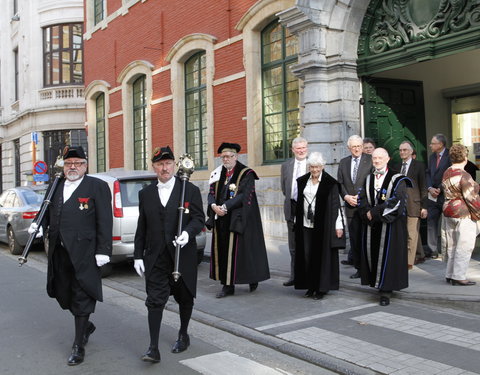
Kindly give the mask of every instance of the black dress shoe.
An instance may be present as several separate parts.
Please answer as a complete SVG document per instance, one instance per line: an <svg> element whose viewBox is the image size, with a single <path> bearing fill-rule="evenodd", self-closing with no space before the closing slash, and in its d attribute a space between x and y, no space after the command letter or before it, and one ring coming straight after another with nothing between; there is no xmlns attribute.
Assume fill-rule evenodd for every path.
<svg viewBox="0 0 480 375"><path fill-rule="evenodd" d="M234 286L228 286L224 285L221 291L216 294L216 298L221 298L225 297L229 295L234 295L234 290L235 292Z"/></svg>
<svg viewBox="0 0 480 375"><path fill-rule="evenodd" d="M349 276L350 279L355 279L360 278L360 274L358 270L357 272Z"/></svg>
<svg viewBox="0 0 480 375"><path fill-rule="evenodd" d="M88 342L89 338L90 335L96 330L96 326L91 322L89 321L86 329L83 341L83 347L85 347Z"/></svg>
<svg viewBox="0 0 480 375"><path fill-rule="evenodd" d="M343 265L350 265L352 266L354 264L353 261L346 260L342 260L341 263Z"/></svg>
<svg viewBox="0 0 480 375"><path fill-rule="evenodd" d="M451 283L452 279L450 278L445 278L445 279L447 283Z"/></svg>
<svg viewBox="0 0 480 375"><path fill-rule="evenodd" d="M456 285L461 286L469 286L476 285L476 282L467 280L462 281L451 279L451 285L456 286Z"/></svg>
<svg viewBox="0 0 480 375"><path fill-rule="evenodd" d="M313 298L314 300L318 300L323 299L323 298L326 293L322 292L318 292L318 291L314 293Z"/></svg>
<svg viewBox="0 0 480 375"><path fill-rule="evenodd" d="M294 284L294 280L289 280L285 282L284 281L283 286L290 287L288 286L293 286Z"/></svg>
<svg viewBox="0 0 480 375"><path fill-rule="evenodd" d="M390 304L390 300L389 297L383 296L381 296L380 299L379 305L382 306L388 306Z"/></svg>
<svg viewBox="0 0 480 375"><path fill-rule="evenodd" d="M180 333L176 342L172 348L172 353L180 353L186 350L190 344L190 342L189 335Z"/></svg>
<svg viewBox="0 0 480 375"><path fill-rule="evenodd" d="M312 290L307 290L307 291L304 296L306 298L308 298L313 297L314 293L314 291Z"/></svg>
<svg viewBox="0 0 480 375"><path fill-rule="evenodd" d="M250 292L254 292L258 287L258 282L256 283L250 283L249 286L249 290Z"/></svg>
<svg viewBox="0 0 480 375"><path fill-rule="evenodd" d="M149 347L147 351L141 358L141 360L147 362L156 363L160 362L161 357L158 349L159 348Z"/></svg>
<svg viewBox="0 0 480 375"><path fill-rule="evenodd" d="M85 353L85 349L84 348L79 346L80 345L73 345L71 355L69 356L67 364L70 366L74 366L79 364L83 362L84 360Z"/></svg>

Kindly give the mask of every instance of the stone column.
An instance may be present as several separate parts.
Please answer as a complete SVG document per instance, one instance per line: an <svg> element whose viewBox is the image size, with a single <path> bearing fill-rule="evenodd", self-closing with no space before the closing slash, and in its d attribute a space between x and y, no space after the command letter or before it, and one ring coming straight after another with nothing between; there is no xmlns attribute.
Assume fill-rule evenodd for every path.
<svg viewBox="0 0 480 375"><path fill-rule="evenodd" d="M347 39L350 34L342 30L334 30L326 23L332 22L333 11L323 11L303 6L296 6L278 14L281 22L290 32L298 37L299 45L298 63L292 69L293 73L303 81L303 91L301 95L301 124L303 128L302 134L309 142L310 151L321 151L328 163L326 170L336 176L337 163L347 154L346 141L351 134L360 134L360 110L359 105L360 85L356 70L356 44L351 42L349 51L341 50L349 44ZM347 9L345 8L339 17L344 19Z"/></svg>

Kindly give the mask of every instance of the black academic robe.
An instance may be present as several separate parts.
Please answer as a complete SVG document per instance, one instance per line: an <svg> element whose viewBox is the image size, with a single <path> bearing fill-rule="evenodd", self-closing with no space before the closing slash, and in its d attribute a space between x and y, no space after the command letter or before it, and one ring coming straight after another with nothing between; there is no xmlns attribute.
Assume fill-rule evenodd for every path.
<svg viewBox="0 0 480 375"><path fill-rule="evenodd" d="M139 215L134 244L134 259L144 259L146 280L150 277L153 268L159 256L166 251L170 254L173 263L175 256L175 247L173 243L178 230L179 206L183 182L175 176L175 184L165 208L160 200L157 184L154 183L146 187L139 192ZM182 222L182 231L186 231L189 236L189 242L180 249L179 271L185 284L192 295L196 297L197 273L197 252L196 235L203 229L205 220L200 190L190 182L186 182L185 189L184 208Z"/></svg>
<svg viewBox="0 0 480 375"><path fill-rule="evenodd" d="M111 193L107 183L99 179L85 175L82 181L67 201L63 203L63 191L65 179L60 180L47 211L43 224L44 228L48 228L48 237L49 241L48 254L47 291L49 296L57 299L60 305L65 308L70 305L70 301L62 301L55 291L53 281L55 277L53 262L57 243L61 242L66 250L75 271L75 276L83 290L92 298L99 301L103 300L100 268L96 264L95 254L111 256L112 250L112 228L113 222Z"/></svg>
<svg viewBox="0 0 480 375"><path fill-rule="evenodd" d="M226 168L222 167L220 178L217 182L211 183L208 199L208 222L212 232L212 243L210 273L210 278L220 281L224 285L246 284L259 282L270 278L268 262L259 207L255 190L255 182L258 178L255 172L241 163L237 162L232 176L228 179L226 175ZM210 206L214 203L220 206L225 204L228 214L222 217L218 217L215 221L215 214Z"/></svg>
<svg viewBox="0 0 480 375"><path fill-rule="evenodd" d="M323 170L315 198L314 226L313 228L315 248L310 249L310 259L306 263L303 233L304 207L304 190L311 174L309 173L297 179L298 187L298 202L296 211L295 232L295 276L294 283L295 289L310 289L315 291L326 292L339 289L339 260L338 249L346 247L345 235L337 239L335 226L340 207L339 186L337 181Z"/></svg>
<svg viewBox="0 0 480 375"><path fill-rule="evenodd" d="M387 174L379 191L375 191L374 186L375 174L369 174L360 195L360 205L359 209L363 224L362 237L361 265L360 272L362 285L369 285L382 291L400 290L408 287L408 262L407 241L408 237L406 221L407 216L406 211L407 187L413 187L410 179L388 168ZM368 220L367 211L371 211L372 221Z"/></svg>

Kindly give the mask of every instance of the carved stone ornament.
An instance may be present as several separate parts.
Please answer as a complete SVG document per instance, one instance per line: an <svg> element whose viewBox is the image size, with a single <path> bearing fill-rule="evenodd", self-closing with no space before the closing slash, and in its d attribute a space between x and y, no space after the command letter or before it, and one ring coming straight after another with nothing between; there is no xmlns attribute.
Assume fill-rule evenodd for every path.
<svg viewBox="0 0 480 375"><path fill-rule="evenodd" d="M374 21L369 40L368 48L371 54L378 54L401 47L407 44L429 39L435 39L442 36L475 27L480 26L480 2L475 0L382 0L380 4L373 2L379 5L374 14Z"/></svg>

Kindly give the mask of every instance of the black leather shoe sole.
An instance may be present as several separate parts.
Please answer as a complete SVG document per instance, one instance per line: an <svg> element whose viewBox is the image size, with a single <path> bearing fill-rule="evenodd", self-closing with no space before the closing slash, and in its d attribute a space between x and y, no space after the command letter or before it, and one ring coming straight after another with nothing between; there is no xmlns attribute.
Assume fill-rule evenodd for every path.
<svg viewBox="0 0 480 375"><path fill-rule="evenodd" d="M160 362L161 357L160 356L159 350L155 348L149 348L145 354L143 356L142 354L141 360L147 362L156 363Z"/></svg>
<svg viewBox="0 0 480 375"><path fill-rule="evenodd" d="M294 285L294 281L293 280L289 280L285 282L284 281L283 286L290 287L288 286L292 286Z"/></svg>
<svg viewBox="0 0 480 375"><path fill-rule="evenodd" d="M360 278L360 273L357 271L356 273L349 276L350 279L356 279Z"/></svg>
<svg viewBox="0 0 480 375"><path fill-rule="evenodd" d="M184 351L188 348L190 344L190 340L188 334L186 335L181 334L176 342L172 348L172 353L180 353Z"/></svg>
<svg viewBox="0 0 480 375"><path fill-rule="evenodd" d="M476 282L465 280L467 281L459 281L452 279L451 280L451 285L456 286L469 286L476 285Z"/></svg>
<svg viewBox="0 0 480 375"><path fill-rule="evenodd" d="M230 295L234 295L234 289L232 288L225 288L224 286L220 292L216 294L216 298L223 298Z"/></svg>
<svg viewBox="0 0 480 375"><path fill-rule="evenodd" d="M342 260L341 263L343 265L348 265L353 266L353 262L346 260Z"/></svg>
<svg viewBox="0 0 480 375"><path fill-rule="evenodd" d="M85 352L84 348L77 346L79 345L73 345L71 354L68 359L67 364L70 366L74 366L79 364L83 362L84 360Z"/></svg>
<svg viewBox="0 0 480 375"><path fill-rule="evenodd" d="M390 299L388 297L382 296L381 295L379 305L382 306L388 306L390 303Z"/></svg>

